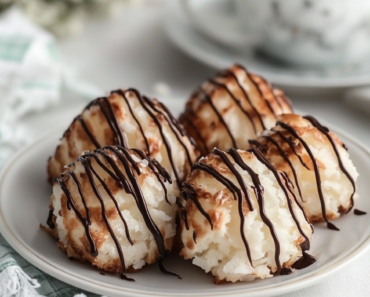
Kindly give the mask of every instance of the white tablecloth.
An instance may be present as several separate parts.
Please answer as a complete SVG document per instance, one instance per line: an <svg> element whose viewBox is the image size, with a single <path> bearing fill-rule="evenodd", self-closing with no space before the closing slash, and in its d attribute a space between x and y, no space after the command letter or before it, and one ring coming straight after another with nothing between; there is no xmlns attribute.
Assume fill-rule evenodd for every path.
<svg viewBox="0 0 370 297"><path fill-rule="evenodd" d="M205 78L211 75L216 71L207 67L190 58L174 47L166 37L162 27L162 6L151 6L144 8L135 8L110 21L94 21L89 24L84 34L61 42L61 49L69 65L73 65L80 74L82 78L95 84L102 89L107 91L121 87L135 87L150 95L155 95L154 87L159 81L171 86L171 97L186 97ZM324 281L313 286L299 291L284 295L290 297L305 297L328 296L344 297L351 296L361 297L370 296L370 250L361 257ZM343 129L370 146L370 118L352 110L337 99L329 99L324 96L317 96L313 98L301 98L295 95L292 99L296 108L324 119ZM31 116L24 120L36 131L41 124ZM44 132L47 127L42 127Z"/></svg>

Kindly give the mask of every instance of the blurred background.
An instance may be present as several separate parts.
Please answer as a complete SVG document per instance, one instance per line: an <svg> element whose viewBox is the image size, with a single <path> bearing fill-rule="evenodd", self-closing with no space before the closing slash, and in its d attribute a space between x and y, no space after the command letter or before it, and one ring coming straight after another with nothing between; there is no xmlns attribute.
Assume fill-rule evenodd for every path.
<svg viewBox="0 0 370 297"><path fill-rule="evenodd" d="M134 87L149 95L156 96L163 100L185 100L200 83L221 69L238 62L283 89L290 97L296 108L326 119L345 129L354 123L360 123L354 133L361 138L366 131L370 92L366 86L370 83L370 3L362 0L344 0L337 5L331 0L264 0L258 1L234 0L23 0L0 0L0 68L0 117L3 139L19 144L18 134L8 129L16 119L23 119L25 115L48 108L58 103L62 108L83 103L119 87ZM41 114L46 116L52 111Z"/></svg>

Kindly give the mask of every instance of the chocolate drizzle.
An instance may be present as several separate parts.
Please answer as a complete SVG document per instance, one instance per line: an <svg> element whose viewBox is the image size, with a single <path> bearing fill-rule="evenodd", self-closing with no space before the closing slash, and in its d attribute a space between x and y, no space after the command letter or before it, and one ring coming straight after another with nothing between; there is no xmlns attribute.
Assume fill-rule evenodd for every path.
<svg viewBox="0 0 370 297"><path fill-rule="evenodd" d="M228 155L219 149L215 148L212 153L220 158L235 177L238 182L239 186L235 185L232 181L219 172L211 166L201 162L194 164L191 170L200 170L209 174L227 188L233 194L234 200L238 200L238 208L240 219L240 231L241 237L245 246L247 255L250 262L253 268L252 259L249 246L244 231L244 219L243 204L244 198L250 211L254 209L248 189L243 178L232 162ZM243 160L239 153L235 148L231 148L227 153L237 165L249 174L252 180L253 186L251 187L254 192L258 205L260 216L265 225L268 227L275 246L275 260L277 268L276 274L283 274L287 272L282 266L280 262L280 243L275 230L273 224L267 216L265 212L264 195L264 190L258 176ZM288 181L283 173L278 172L263 156L259 151L252 149L249 152L254 154L257 159L266 166L274 175L277 181L284 192L289 210L296 225L304 240L301 244L302 251L309 249L309 239L302 229L293 208L292 199L296 199L292 192L290 191ZM209 215L202 207L196 196L196 190L190 185L184 182L182 195L186 199L191 198L195 205L201 213L209 222L213 229L212 221ZM188 222L185 221L186 228L189 230ZM193 232L193 238L195 242L195 236ZM284 185L281 175L285 181Z"/></svg>
<svg viewBox="0 0 370 297"><path fill-rule="evenodd" d="M76 119L77 120L79 121L82 127L86 134L89 138L92 143L93 143L96 148L101 148L100 144L98 142L93 135L86 124L82 116L77 116Z"/></svg>
<svg viewBox="0 0 370 297"><path fill-rule="evenodd" d="M279 144L273 136L277 135L289 145L292 151L299 159L302 165L309 170L312 170L303 162L302 158L295 149L295 146L303 145L312 162L314 171L315 173L316 185L320 201L322 214L328 228L332 230L340 231L336 226L329 222L327 218L325 202L322 191L320 172L315 158L307 143L301 138L296 130L292 126L280 121L275 124L281 127L285 130L272 129L270 130L273 134L262 136L267 142L271 142L279 151L281 156L290 167L300 196L302 201L304 201L299 185L294 167L286 153L288 153ZM353 187L353 191L350 197L351 201L351 205L347 212L351 210L354 204L353 199L356 189L355 181L344 166L337 145L328 128L321 125L313 116L304 116L303 118L310 122L312 126L322 133L329 141L336 156L340 170L348 179ZM255 140L248 141L263 152L267 150L265 143ZM296 139L300 142L296 145L294 141ZM287 132L291 135L286 136ZM346 149L345 145L341 146Z"/></svg>
<svg viewBox="0 0 370 297"><path fill-rule="evenodd" d="M320 132L324 134L331 144L334 152L337 158L339 166L341 170L346 176L350 182L353 188L353 191L350 198L351 200L351 206L348 210L347 213L351 210L354 204L354 202L353 197L356 191L356 186L354 180L345 168L342 161L341 157L334 140L333 139L329 132L330 132L328 128L324 126L321 125L316 119L311 116L304 116L304 118L311 122L312 125L317 128Z"/></svg>
<svg viewBox="0 0 370 297"><path fill-rule="evenodd" d="M250 114L245 110L241 104L240 100L237 99L234 95L229 89L226 84L223 84L213 79L208 79L208 82L216 86L223 88L237 105L243 113L249 120L252 125L255 134L257 133L257 129L254 121ZM265 129L262 118L258 112L257 112L255 107L252 104L247 94L241 86L236 76L233 76L235 79L238 85L242 88L245 93L245 97L257 115L259 116L260 122L263 128L261 129ZM230 73L232 73L231 70Z"/></svg>
<svg viewBox="0 0 370 297"><path fill-rule="evenodd" d="M127 147L127 143L125 138L119 126L117 118L109 100L105 97L101 97L103 98L98 98L96 101L105 117L112 131L115 136L114 144L117 144L122 146Z"/></svg>
<svg viewBox="0 0 370 297"><path fill-rule="evenodd" d="M308 248L306 249L309 249L309 244L310 240L309 239L302 229L296 216L293 209L292 201L289 195L288 191L287 180L286 176L282 175L285 180L285 186L281 180L281 176L274 166L257 150L253 148L248 151L253 153L261 163L263 163L274 175L279 185L283 191L286 197L289 210L293 219L294 220L297 227L302 236L305 238L306 244L308 244ZM307 222L307 217L306 220Z"/></svg>
<svg viewBox="0 0 370 297"><path fill-rule="evenodd" d="M292 171L297 189L299 193L301 200L303 201L301 190L299 185L297 176L296 171L293 165L290 160L287 156L282 148L279 144L273 137L269 136L261 136L264 138L268 141L272 143L276 146L279 151L279 152L282 157L289 165ZM253 144L257 145L257 147L261 145L257 140L250 140L249 142Z"/></svg>
<svg viewBox="0 0 370 297"><path fill-rule="evenodd" d="M236 65L238 68L243 70L252 83L259 94L264 100L272 115L276 118L277 116L277 114L272 107L271 103L264 96L261 88L256 80L257 76L250 74L243 66L238 64L239 65ZM277 99L275 95L274 96L273 91L270 84L265 80L261 77L259 77L260 80L267 84L271 91L276 102L277 100ZM281 106L279 102L278 104L280 106Z"/></svg>
<svg viewBox="0 0 370 297"><path fill-rule="evenodd" d="M180 121L189 125L199 141L201 142L203 148L206 155L208 155L210 152L204 139L199 131L187 114L188 113L183 113L180 117ZM192 112L190 111L188 110L188 112Z"/></svg>
<svg viewBox="0 0 370 297"><path fill-rule="evenodd" d="M213 224L211 219L207 212L204 210L202 206L198 200L196 196L195 189L189 184L185 182L184 181L183 186L181 191L182 197L186 200L191 199L194 203L203 216L206 218L210 225L212 230L213 230ZM185 216L185 224L188 231L189 228L188 222L187 220L187 216Z"/></svg>
<svg viewBox="0 0 370 297"><path fill-rule="evenodd" d="M223 125L229 136L231 140L232 144L233 147L237 147L236 141L230 130L229 126L226 123L224 119L214 104L210 95L202 88L199 88L200 92L204 95L206 100L211 107L214 112L217 116L219 120Z"/></svg>
<svg viewBox="0 0 370 297"><path fill-rule="evenodd" d="M230 185L233 184L236 190L238 197L238 208L240 219L240 232L244 245L246 249L247 255L252 267L253 267L253 264L249 245L245 236L244 229L245 218L243 208L243 199L242 192L243 190L244 196L247 202L249 210L253 212L253 206L247 189L244 180L241 175L236 169L224 152L220 151L219 149L215 148L213 152L216 155L220 157L237 179L239 184L242 189L242 191L240 191L239 187L237 187L229 180L225 177L224 178ZM226 187L227 187L227 184L223 183Z"/></svg>
<svg viewBox="0 0 370 297"><path fill-rule="evenodd" d="M56 228L55 227L55 225L53 221L53 213L54 209L52 207L51 209L50 207L47 221L47 225L52 229Z"/></svg>
<svg viewBox="0 0 370 297"><path fill-rule="evenodd" d="M260 122L262 130L265 130L266 128L265 124L264 124L262 115L258 110L253 104L245 88L243 87L235 73L229 70L227 70L223 72L227 75L230 75L234 79L237 84L239 88L242 92L244 96L244 97L248 102L254 112L257 116ZM244 68L240 66L239 68L243 69L244 73L245 71L246 76L250 78L248 73L245 68ZM253 126L255 127L254 120L253 122ZM255 133L257 133L257 131L255 128ZM252 83L254 83L253 79L252 81L251 79ZM249 118L251 117L249 116L248 116Z"/></svg>
<svg viewBox="0 0 370 297"><path fill-rule="evenodd" d="M170 176L159 163L148 157L142 152L138 150L129 150L121 146L107 146L92 153L88 153L79 157L77 161L83 166L93 193L100 203L101 211L101 215L110 235L114 242L120 259L122 271L119 276L123 279L130 281L134 280L125 276L126 269L124 257L121 245L111 226L107 216L104 202L95 180L97 179L114 204L117 211L124 225L127 239L131 245L134 245L129 233L128 226L124 218L117 202L106 183L106 179L101 177L91 162L94 158L98 168L104 171L124 188L127 193L132 195L147 227L153 236L158 248L159 258L159 266L161 271L166 274L177 275L165 270L163 266L162 261L167 254L163 237L161 232L152 219L147 207L146 202L137 177L141 175L141 170L131 156L134 152L142 159L147 161L149 167L157 177L165 190L164 182L171 182ZM73 171L68 170L62 178L56 178L55 180L59 185L67 198L67 208L73 210L85 229L85 234L90 244L90 253L94 258L99 254L94 240L90 233L91 218L79 180ZM69 176L72 177L77 188L82 202L84 206L86 219L84 218L75 205L70 191L65 183ZM102 158L109 164L112 170L103 164ZM118 161L124 168L124 172L118 167Z"/></svg>
<svg viewBox="0 0 370 297"><path fill-rule="evenodd" d="M297 152L295 148L295 144L293 140L294 140L291 136L287 137L281 132L283 131L277 130L272 129L270 130L276 133L288 144L292 151L298 158L303 166L307 169L310 170L310 169L307 165L303 160L302 158Z"/></svg>
<svg viewBox="0 0 370 297"><path fill-rule="evenodd" d="M193 234L193 239L195 243L197 243L196 240L196 233L194 229Z"/></svg>
<svg viewBox="0 0 370 297"><path fill-rule="evenodd" d="M125 103L129 113L135 122L145 143L147 156L152 154L149 141L145 134L145 130L140 122L131 105L127 94L131 93L135 95L135 100L139 103L156 125L158 129L166 149L169 160L179 188L180 186L179 174L175 164L170 142L166 136L163 127L161 119L165 121L175 136L177 140L185 152L188 165L190 168L193 163L189 149L183 137L186 137L186 132L182 126L173 116L167 108L162 103L156 102L142 95L136 90L131 88L125 91L121 90L112 91L111 94L117 94ZM127 135L121 129L115 112L114 107L111 103L109 98L103 97L91 102L85 109L98 105L113 134L113 141L109 145L118 145L126 148L130 148L130 144L127 141ZM79 121L84 131L96 149L100 149L103 144L100 144L96 139L81 116L77 116L74 121ZM189 138L192 145L194 145L193 140Z"/></svg>
<svg viewBox="0 0 370 297"><path fill-rule="evenodd" d="M138 120L131 107L130 103L125 94L122 90L118 89L120 90L113 91L110 93L116 93L120 95L124 100L128 108L131 115L138 126L143 137L145 142L148 154L150 154L150 148L148 140L146 136L145 135L144 130L142 126Z"/></svg>
<svg viewBox="0 0 370 297"><path fill-rule="evenodd" d="M275 125L280 126L286 130L290 133L296 138L297 138L304 147L308 154L311 160L314 167L315 176L316 180L316 184L321 204L321 208L324 221L326 222L329 229L339 231L339 229L333 224L329 222L326 213L326 209L325 202L322 191L320 174L318 166L315 158L307 143L301 138L295 130L294 128L287 124L280 121L278 121Z"/></svg>
<svg viewBox="0 0 370 297"><path fill-rule="evenodd" d="M164 181L167 180L172 185L172 181L170 176L166 170L162 167L156 159L152 159L146 156L141 150L135 149L130 149L136 152L140 157L141 158L147 160L149 168L151 169L156 176L158 181L159 181L164 191L165 195L166 202L171 205L171 204L168 199L167 188L164 183ZM165 178L165 180L162 178L163 175Z"/></svg>
<svg viewBox="0 0 370 297"><path fill-rule="evenodd" d="M161 123L157 117L152 111L148 104L151 100L145 97L146 96L142 97L141 95L137 90L133 89L129 89L128 91L134 93L139 101L141 105L148 114L153 120L157 126L167 151L168 156L173 172L175 175L177 184L180 189L181 186L176 166L175 166L172 154L171 146L168 140L163 131L163 128Z"/></svg>
<svg viewBox="0 0 370 297"><path fill-rule="evenodd" d="M183 129L176 121L173 117L172 115L166 116L166 114L156 107L154 103L149 99L145 97L144 98L145 102L156 112L161 115L162 115L168 124L172 132L173 132L181 146L183 147L187 157L188 163L190 165L193 163L191 158L190 153L185 144L180 137L186 135L185 134L185 130L184 132ZM181 132L179 137L179 135L177 131ZM174 170L175 172L175 167Z"/></svg>
<svg viewBox="0 0 370 297"><path fill-rule="evenodd" d="M80 182L78 181L77 177L73 171L68 171L69 174L73 179L78 189L79 194L81 198L82 202L84 206L86 219L88 225L91 225L90 214L90 212L86 204L86 202L83 195Z"/></svg>
<svg viewBox="0 0 370 297"><path fill-rule="evenodd" d="M259 103L261 101L265 103L272 116L276 119L279 114L284 113L284 103L287 107L286 108L291 109L291 104L288 98L284 95L276 96L272 87L267 81L262 78L248 72L243 66L237 64L233 66L237 71L242 70L253 86L259 96L257 104L253 102L249 96L249 92L244 85L239 79L237 75L233 69L224 70L217 73L214 78L207 79L207 84L214 86L213 90L220 88L224 90L248 120L251 124L255 134L266 129L266 124L264 120L266 114L260 112ZM231 141L231 147L238 147L233 134L223 117L220 110L218 110L212 97L212 90L210 91L201 87L191 96L192 100L198 100L199 96L204 96L204 98L216 115L219 121L224 127ZM204 149L204 153L207 154L210 152L205 139L194 123L198 119L198 115L194 111L189 103L187 104L186 111L180 117L180 122L186 124L190 130L194 133ZM237 97L233 91L224 80L229 78L232 79L237 87L241 92L241 98ZM264 94L264 88L260 84L266 85L271 94L269 97ZM276 103L277 107L276 112L270 103ZM257 123L259 123L259 127L257 127ZM247 103L243 104L244 100Z"/></svg>
<svg viewBox="0 0 370 297"><path fill-rule="evenodd" d="M85 230L85 234L88 240L90 247L90 254L94 257L98 256L98 251L95 243L90 232L90 218L86 212L86 218L83 217L76 207L72 198L71 194L68 189L64 182L61 178L56 178L55 177L54 182L58 183L60 187L64 193L67 198L67 206L68 210L74 209L73 210L83 226ZM81 196L81 200L84 200L84 196Z"/></svg>
<svg viewBox="0 0 370 297"><path fill-rule="evenodd" d="M275 248L275 260L277 267L277 273L280 273L281 267L280 258L279 260L280 252L280 244L275 231L274 227L272 223L267 216L265 212L264 205L264 194L263 196L264 189L260 182L258 175L244 162L236 150L237 149L232 149L228 152L230 152L234 159L237 164L244 170L248 172L251 178L254 185L253 188L257 201L259 205L260 215L263 222L268 226L269 230L274 242Z"/></svg>
<svg viewBox="0 0 370 297"><path fill-rule="evenodd" d="M117 237L116 236L111 226L107 217L104 202L96 185L93 175L95 176L101 181L100 177L99 176L93 168L89 159L81 157L79 160L85 169L85 171L88 177L91 186L96 197L99 201L101 206L101 211L103 219L110 234L115 244L120 258L122 271L120 275L121 278L130 281L135 281L132 279L128 278L124 275L125 273L125 263L122 248ZM109 193L111 196L110 192Z"/></svg>

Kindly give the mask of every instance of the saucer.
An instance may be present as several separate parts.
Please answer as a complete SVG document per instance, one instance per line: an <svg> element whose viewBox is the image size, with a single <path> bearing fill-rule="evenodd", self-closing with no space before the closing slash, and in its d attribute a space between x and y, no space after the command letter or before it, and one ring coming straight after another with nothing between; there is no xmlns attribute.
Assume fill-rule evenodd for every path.
<svg viewBox="0 0 370 297"><path fill-rule="evenodd" d="M342 91L346 88L366 85L370 83L370 63L363 63L369 65L349 68L328 69L314 69L298 68L277 62L261 54L253 52L240 52L223 46L201 34L193 27L182 9L181 0L173 0L167 2L167 10L165 14L165 30L169 38L178 48L199 61L218 69L228 67L235 63L243 64L250 71L255 72L264 77L273 83L287 90L298 90L301 92L325 92ZM198 9L206 17L208 11L215 11L215 8L209 9L214 1L193 1L194 9ZM218 1L213 4L222 5L226 5L225 2Z"/></svg>

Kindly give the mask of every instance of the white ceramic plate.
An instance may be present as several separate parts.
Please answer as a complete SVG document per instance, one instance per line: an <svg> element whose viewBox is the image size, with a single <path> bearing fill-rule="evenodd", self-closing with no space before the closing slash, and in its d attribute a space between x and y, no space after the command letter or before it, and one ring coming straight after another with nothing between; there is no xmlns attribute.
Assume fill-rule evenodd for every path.
<svg viewBox="0 0 370 297"><path fill-rule="evenodd" d="M362 198L355 202L355 207L368 212L366 216L355 216L353 212L339 219L334 223L342 230L338 232L332 231L321 225L316 226L310 253L318 258L318 262L307 268L287 276L280 276L264 280L260 280L250 283L240 283L218 286L214 284L211 276L175 255L171 255L164 263L168 269L181 275L183 280L161 274L155 265L131 276L137 279L135 283L124 281L113 275L108 274L103 275L88 265L68 260L65 254L58 249L54 240L47 234L39 229L39 225L45 223L48 213L48 205L52 187L46 182L46 164L48 156L53 152L63 129L57 131L44 137L20 151L8 164L4 169L0 177L0 231L12 247L28 261L47 273L65 282L85 290L110 296L226 296L272 296L300 289L320 281L361 255L370 246L370 200L366 199L370 190L370 184L366 181L370 173L370 152L355 140L339 131L335 130L349 148L353 160L360 173L358 184L358 192ZM168 105L176 115L183 104L179 102L170 101Z"/></svg>
<svg viewBox="0 0 370 297"><path fill-rule="evenodd" d="M318 89L331 89L352 87L369 84L370 82L370 76L369 61L366 61L357 67L350 69L346 68L331 70L310 70L291 67L281 63L277 63L270 59L249 53L241 53L222 46L198 33L198 31L190 24L181 7L180 2L185 0L172 0L168 2L168 8L165 18L165 27L167 34L172 42L182 50L191 56L206 64L216 68L225 68L237 62L246 66L249 70L257 73L265 77L273 83L283 87L293 88ZM194 10L205 18L214 11L227 10L226 8L216 6L227 5L227 1L220 1L208 0L206 1L191 1Z"/></svg>

